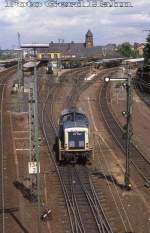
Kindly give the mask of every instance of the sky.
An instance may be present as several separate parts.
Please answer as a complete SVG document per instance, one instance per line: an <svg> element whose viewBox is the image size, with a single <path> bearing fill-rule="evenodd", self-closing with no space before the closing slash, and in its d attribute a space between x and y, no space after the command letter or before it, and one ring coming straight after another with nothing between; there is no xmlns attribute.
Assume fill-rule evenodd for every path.
<svg viewBox="0 0 150 233"><path fill-rule="evenodd" d="M3 49L9 48L10 49L17 46L17 32L19 32L21 36L21 43L48 43L52 41L58 42L58 39L64 39L65 42L75 41L76 42L84 42L85 38L85 34L89 28L93 33L95 45L104 45L108 43L114 43L119 44L128 41L132 43L137 42L144 42L148 32L144 32L145 29L150 29L150 0L131 0L133 7L125 8L120 8L110 7L106 8L102 7L70 7L66 8L58 7L46 7L43 3L47 0L30 0L30 2L36 1L42 3L42 6L38 8L34 7L20 7L16 5L12 7L6 7L6 2L19 2L22 4L29 0L0 0L0 47ZM111 0L103 0L103 1L111 2ZM64 2L66 0L60 0ZM74 1L78 0L71 0Z"/></svg>

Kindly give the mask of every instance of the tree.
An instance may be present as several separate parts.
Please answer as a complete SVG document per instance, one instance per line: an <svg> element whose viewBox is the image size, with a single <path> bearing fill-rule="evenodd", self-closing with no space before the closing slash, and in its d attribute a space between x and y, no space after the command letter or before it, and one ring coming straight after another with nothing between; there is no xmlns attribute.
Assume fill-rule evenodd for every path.
<svg viewBox="0 0 150 233"><path fill-rule="evenodd" d="M146 45L144 49L144 61L145 65L150 65L150 32L147 38L147 42Z"/></svg>
<svg viewBox="0 0 150 233"><path fill-rule="evenodd" d="M118 49L122 54L123 56L128 57L136 57L137 55L133 49L132 50L132 46L129 42L125 42L123 43L120 45L119 45Z"/></svg>
<svg viewBox="0 0 150 233"><path fill-rule="evenodd" d="M11 54L8 54L0 53L0 58L1 60L5 60L14 58L15 57Z"/></svg>

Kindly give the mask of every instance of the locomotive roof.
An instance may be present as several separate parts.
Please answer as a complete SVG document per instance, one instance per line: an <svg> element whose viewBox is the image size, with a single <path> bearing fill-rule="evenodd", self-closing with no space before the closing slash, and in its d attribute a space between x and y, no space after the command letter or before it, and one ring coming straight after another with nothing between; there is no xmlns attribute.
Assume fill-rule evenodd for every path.
<svg viewBox="0 0 150 233"><path fill-rule="evenodd" d="M84 113L75 108L71 108L69 109L65 109L61 114L61 124L62 124L64 129L67 128L72 128L79 127L88 128L88 119ZM64 117L68 115L71 115L71 117L67 118L67 116L65 120L64 121ZM80 118L78 115L78 114L82 114L83 117Z"/></svg>
<svg viewBox="0 0 150 233"><path fill-rule="evenodd" d="M76 113L80 113L84 115L85 115L85 113L75 108L71 108L69 109L65 109L61 112L61 116L74 112Z"/></svg>
<svg viewBox="0 0 150 233"><path fill-rule="evenodd" d="M64 129L67 128L77 128L75 127L79 128L78 127L84 128L88 128L88 123L84 121L66 121L66 123L65 121L63 125Z"/></svg>

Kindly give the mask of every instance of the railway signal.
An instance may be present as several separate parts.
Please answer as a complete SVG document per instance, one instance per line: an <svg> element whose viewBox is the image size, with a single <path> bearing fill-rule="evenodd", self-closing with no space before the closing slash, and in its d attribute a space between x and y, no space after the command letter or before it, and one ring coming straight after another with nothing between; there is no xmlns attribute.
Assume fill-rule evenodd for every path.
<svg viewBox="0 0 150 233"><path fill-rule="evenodd" d="M126 116L127 121L126 134L127 132L126 147L126 164L125 181L126 188L130 190L131 189L130 178L130 165L131 149L131 140L133 132L132 125L132 113L133 97L133 85L131 73L129 72L128 74L126 90L127 92L127 118Z"/></svg>
<svg viewBox="0 0 150 233"><path fill-rule="evenodd" d="M117 78L105 77L105 82L116 81L126 81L128 79L126 78Z"/></svg>
<svg viewBox="0 0 150 233"><path fill-rule="evenodd" d="M126 116L126 124L124 128L125 132L126 146L126 157L125 174L125 179L124 177L125 187L128 191L129 190L131 189L130 176L130 166L131 148L131 139L133 134L132 123L132 114L133 96L133 83L132 76L130 72L128 72L128 74L127 78L115 78L107 77L105 78L105 82L116 81L125 81L124 86L126 88L127 96L127 107L126 111L123 111L122 114L125 118Z"/></svg>
<svg viewBox="0 0 150 233"><path fill-rule="evenodd" d="M123 111L122 114L124 117L127 117L128 115L127 111Z"/></svg>

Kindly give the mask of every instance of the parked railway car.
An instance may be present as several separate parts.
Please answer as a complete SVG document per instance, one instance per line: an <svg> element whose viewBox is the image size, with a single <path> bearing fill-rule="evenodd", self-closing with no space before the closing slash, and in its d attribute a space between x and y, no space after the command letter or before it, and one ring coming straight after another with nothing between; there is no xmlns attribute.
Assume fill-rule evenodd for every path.
<svg viewBox="0 0 150 233"><path fill-rule="evenodd" d="M47 74L53 74L53 68L52 63L48 63L46 69Z"/></svg>
<svg viewBox="0 0 150 233"><path fill-rule="evenodd" d="M90 141L90 137L89 124L88 119L84 113L76 109L72 108L73 109L68 109L63 111L61 114L59 124L59 133L58 137L59 151L59 161L66 161L81 162L85 163L90 160L90 159L92 155L92 149Z"/></svg>
<svg viewBox="0 0 150 233"><path fill-rule="evenodd" d="M28 74L29 76L34 74L34 67L36 66L38 68L40 64L40 62L38 61L30 61L23 64L23 72L25 72L27 76Z"/></svg>
<svg viewBox="0 0 150 233"><path fill-rule="evenodd" d="M145 92L150 93L150 70L149 66L144 66L143 68L139 68L137 71L137 73L138 85L141 92Z"/></svg>
<svg viewBox="0 0 150 233"><path fill-rule="evenodd" d="M102 60L103 68L110 68L120 66L123 60L123 58L114 58L110 59L104 59Z"/></svg>

